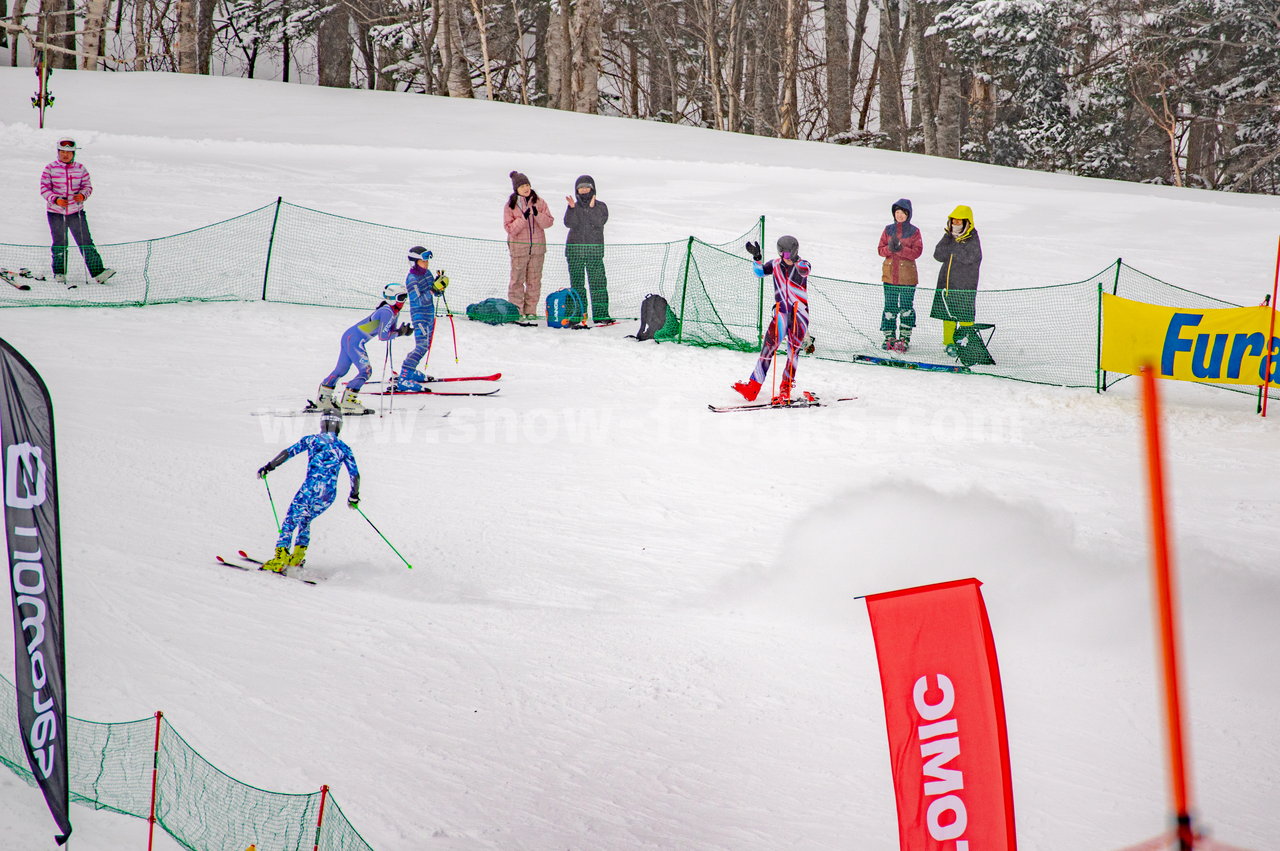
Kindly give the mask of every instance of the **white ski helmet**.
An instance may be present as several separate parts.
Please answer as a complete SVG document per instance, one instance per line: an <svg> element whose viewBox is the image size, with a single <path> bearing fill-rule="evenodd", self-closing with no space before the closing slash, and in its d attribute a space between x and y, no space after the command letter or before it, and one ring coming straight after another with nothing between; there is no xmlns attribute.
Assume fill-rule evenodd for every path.
<svg viewBox="0 0 1280 851"><path fill-rule="evenodd" d="M77 151L76 143L74 139L64 137L58 141L57 151L68 151L73 153Z"/></svg>
<svg viewBox="0 0 1280 851"><path fill-rule="evenodd" d="M385 286L383 292L383 299L387 302L392 304L405 301L408 296L407 289L404 284L392 283Z"/></svg>

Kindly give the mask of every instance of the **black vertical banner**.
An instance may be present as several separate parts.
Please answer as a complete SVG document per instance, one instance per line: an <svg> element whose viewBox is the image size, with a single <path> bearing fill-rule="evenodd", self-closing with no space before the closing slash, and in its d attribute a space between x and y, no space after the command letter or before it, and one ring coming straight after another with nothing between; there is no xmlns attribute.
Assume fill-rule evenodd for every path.
<svg viewBox="0 0 1280 851"><path fill-rule="evenodd" d="M59 845L64 844L70 835L64 638L59 524L52 406L46 385L32 366L4 340L0 338L0 462L3 466L3 487L6 552L13 602L15 659L19 728L30 767L62 835L56 838Z"/></svg>

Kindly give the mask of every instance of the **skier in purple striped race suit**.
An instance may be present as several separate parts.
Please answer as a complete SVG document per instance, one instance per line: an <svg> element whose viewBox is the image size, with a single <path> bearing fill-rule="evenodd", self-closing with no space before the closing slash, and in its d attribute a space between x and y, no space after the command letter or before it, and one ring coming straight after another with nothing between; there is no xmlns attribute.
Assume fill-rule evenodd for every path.
<svg viewBox="0 0 1280 851"><path fill-rule="evenodd" d="M772 398L772 404L789 404L799 356L804 347L809 325L809 313L807 293L807 280L811 267L809 262L800 258L798 252L798 242L794 236L782 236L777 243L779 258L763 263L759 243L748 242L745 247L754 261L754 271L757 277L772 277L775 302L773 316L765 335L761 352L750 378L746 381L734 383L733 388L750 402L756 399L781 339L786 338L788 351L787 358L777 395Z"/></svg>
<svg viewBox="0 0 1280 851"><path fill-rule="evenodd" d="M358 400L359 391L373 371L366 350L367 341L374 336L383 341L412 333L412 327L407 323L396 326L396 319L408 297L405 285L390 284L384 287L383 299L372 313L345 331L340 342L340 353L333 371L321 381L318 391L317 406L323 409L339 409L345 413L360 414L369 412ZM337 382L355 366L358 374L348 383L340 399L334 399Z"/></svg>

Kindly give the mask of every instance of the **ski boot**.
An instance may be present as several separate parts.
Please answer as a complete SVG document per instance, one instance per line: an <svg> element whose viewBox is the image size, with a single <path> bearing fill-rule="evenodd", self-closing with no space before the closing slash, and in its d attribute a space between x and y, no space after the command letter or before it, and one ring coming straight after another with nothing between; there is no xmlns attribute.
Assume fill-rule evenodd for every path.
<svg viewBox="0 0 1280 851"><path fill-rule="evenodd" d="M54 278L55 282L60 284L66 287L70 288L67 283L67 277L65 273L55 273Z"/></svg>
<svg viewBox="0 0 1280 851"><path fill-rule="evenodd" d="M115 269L105 268L92 279L99 284L104 284L113 277L116 273Z"/></svg>
<svg viewBox="0 0 1280 851"><path fill-rule="evenodd" d="M288 548L283 546L276 546L274 556L264 563L260 569L277 573L284 573L289 565L290 554Z"/></svg>
<svg viewBox="0 0 1280 851"><path fill-rule="evenodd" d="M335 388L323 385L319 385L316 403L316 407L321 410L336 410L338 406L334 399Z"/></svg>
<svg viewBox="0 0 1280 851"><path fill-rule="evenodd" d="M886 351L895 351L896 341L892 333L887 333L881 348Z"/></svg>
<svg viewBox="0 0 1280 851"><path fill-rule="evenodd" d="M401 371L397 378L400 380L408 382L414 382L418 384L424 384L435 380L433 376L427 375L414 368L408 368Z"/></svg>
<svg viewBox="0 0 1280 851"><path fill-rule="evenodd" d="M893 351L900 353L906 353L909 349L910 338L907 336L902 336L895 340L893 344Z"/></svg>
<svg viewBox="0 0 1280 851"><path fill-rule="evenodd" d="M753 402L757 397L761 388L760 382L753 379L743 382L737 382L733 384L733 389L741 395L749 402Z"/></svg>
<svg viewBox="0 0 1280 851"><path fill-rule="evenodd" d="M788 379L784 378L780 383L777 394L772 397L771 405L778 406L791 405L791 398L792 382Z"/></svg>
<svg viewBox="0 0 1280 851"><path fill-rule="evenodd" d="M349 388L345 388L341 400L338 404L337 408L346 414L360 415L367 413L368 409L358 400L358 391L354 391Z"/></svg>
<svg viewBox="0 0 1280 851"><path fill-rule="evenodd" d="M421 383L410 378L405 375L399 375L392 379L390 386L390 390L394 393L417 392L424 392L427 388Z"/></svg>
<svg viewBox="0 0 1280 851"><path fill-rule="evenodd" d="M303 545L295 545L294 549L287 562L287 567L301 567L305 565L305 559L307 550L307 546Z"/></svg>

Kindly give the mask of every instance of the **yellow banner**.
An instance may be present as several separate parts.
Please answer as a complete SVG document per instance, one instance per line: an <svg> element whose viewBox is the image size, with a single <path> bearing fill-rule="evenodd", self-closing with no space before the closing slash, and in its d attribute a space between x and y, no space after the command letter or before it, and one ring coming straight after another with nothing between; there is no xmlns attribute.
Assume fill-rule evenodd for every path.
<svg viewBox="0 0 1280 851"><path fill-rule="evenodd" d="M1273 310L1266 306L1199 310L1152 305L1103 293L1103 334L1100 367L1107 371L1137 374L1143 365L1150 364L1155 368L1157 376L1186 381L1259 385L1264 382L1267 357L1266 340ZM1280 366L1280 339L1271 337L1272 370L1271 381L1276 382Z"/></svg>

